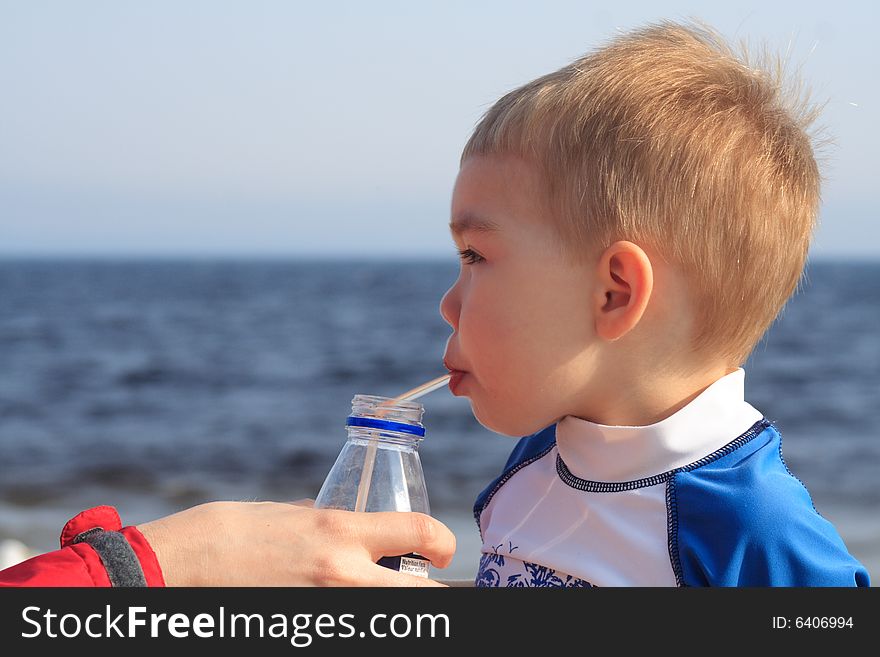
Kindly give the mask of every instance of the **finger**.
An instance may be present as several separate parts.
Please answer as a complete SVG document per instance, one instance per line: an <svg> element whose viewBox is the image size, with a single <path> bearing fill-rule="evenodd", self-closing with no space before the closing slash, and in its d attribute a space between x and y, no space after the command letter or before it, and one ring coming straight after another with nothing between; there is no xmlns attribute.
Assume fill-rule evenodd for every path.
<svg viewBox="0 0 880 657"><path fill-rule="evenodd" d="M353 528L364 547L375 561L384 556L394 556L415 552L427 558L438 567L443 568L449 565L455 552L456 540L454 534L442 523L426 514L410 512L373 512L365 514L352 513Z"/></svg>

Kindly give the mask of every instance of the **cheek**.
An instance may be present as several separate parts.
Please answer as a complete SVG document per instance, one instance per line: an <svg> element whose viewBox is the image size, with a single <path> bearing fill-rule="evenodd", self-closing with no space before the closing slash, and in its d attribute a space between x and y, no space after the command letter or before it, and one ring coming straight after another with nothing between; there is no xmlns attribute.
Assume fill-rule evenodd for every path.
<svg viewBox="0 0 880 657"><path fill-rule="evenodd" d="M459 325L461 346L480 386L498 403L520 404L522 395L527 395L534 371L543 367L555 358L548 352L548 346L553 344L554 329L552 320L546 321L542 309L535 306L535 299L500 290L475 293L463 307Z"/></svg>
<svg viewBox="0 0 880 657"><path fill-rule="evenodd" d="M460 327L461 345L482 384L497 393L516 397L524 390L541 382L552 386L551 373L564 374L577 355L593 341L586 304L581 300L582 293L567 288L560 281L521 277L512 284L494 287L489 285L472 286L461 308Z"/></svg>
<svg viewBox="0 0 880 657"><path fill-rule="evenodd" d="M510 343L515 342L523 327L521 311L523 305L520 299L503 289L475 285L469 291L462 304L459 320L460 337L464 348L468 349L468 356L475 360L482 362L503 356L510 348Z"/></svg>

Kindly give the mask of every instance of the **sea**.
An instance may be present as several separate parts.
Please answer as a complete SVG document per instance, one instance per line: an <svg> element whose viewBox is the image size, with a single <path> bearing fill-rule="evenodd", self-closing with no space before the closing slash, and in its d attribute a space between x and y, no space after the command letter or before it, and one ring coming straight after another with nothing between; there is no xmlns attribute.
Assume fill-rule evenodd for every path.
<svg viewBox="0 0 880 657"><path fill-rule="evenodd" d="M33 259L0 259L0 539L17 539L36 552L56 549L62 525L80 510L99 504L115 505L126 524L136 524L212 500L295 500L315 497L346 438L345 421L355 394L393 396L446 372L441 360L451 329L439 315L439 300L458 275L458 261L451 260ZM810 491L816 509L836 526L851 553L866 565L876 586L880 574L880 263L811 260L799 289L746 363L746 398L782 431L785 462ZM499 472L516 441L480 426L471 413L469 402L442 389L424 396L426 437L419 448L433 514L455 532L459 549L451 566L431 576L450 579L472 578L479 560L480 539L471 509L476 496Z"/></svg>

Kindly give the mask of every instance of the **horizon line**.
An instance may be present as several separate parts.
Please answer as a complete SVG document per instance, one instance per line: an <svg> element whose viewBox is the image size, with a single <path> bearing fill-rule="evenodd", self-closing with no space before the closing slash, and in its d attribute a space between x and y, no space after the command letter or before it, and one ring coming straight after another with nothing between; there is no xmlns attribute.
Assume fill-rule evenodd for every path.
<svg viewBox="0 0 880 657"><path fill-rule="evenodd" d="M379 253L375 254L363 253L294 253L221 252L211 253L183 252L174 253L150 252L113 253L109 252L8 252L0 251L0 261L51 261L118 261L122 260L135 261L332 261L409 262L416 261L457 263L458 259L455 253ZM836 262L869 263L880 262L880 254L868 254L864 253L848 254L829 252L808 255L807 262Z"/></svg>

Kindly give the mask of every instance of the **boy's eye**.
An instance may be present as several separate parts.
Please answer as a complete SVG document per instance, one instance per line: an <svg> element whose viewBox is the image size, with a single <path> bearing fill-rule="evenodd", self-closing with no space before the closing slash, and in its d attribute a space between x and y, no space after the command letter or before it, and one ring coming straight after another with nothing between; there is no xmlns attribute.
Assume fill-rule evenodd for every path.
<svg viewBox="0 0 880 657"><path fill-rule="evenodd" d="M470 248L467 248L463 250L457 250L460 257L466 264L474 264L485 259Z"/></svg>

